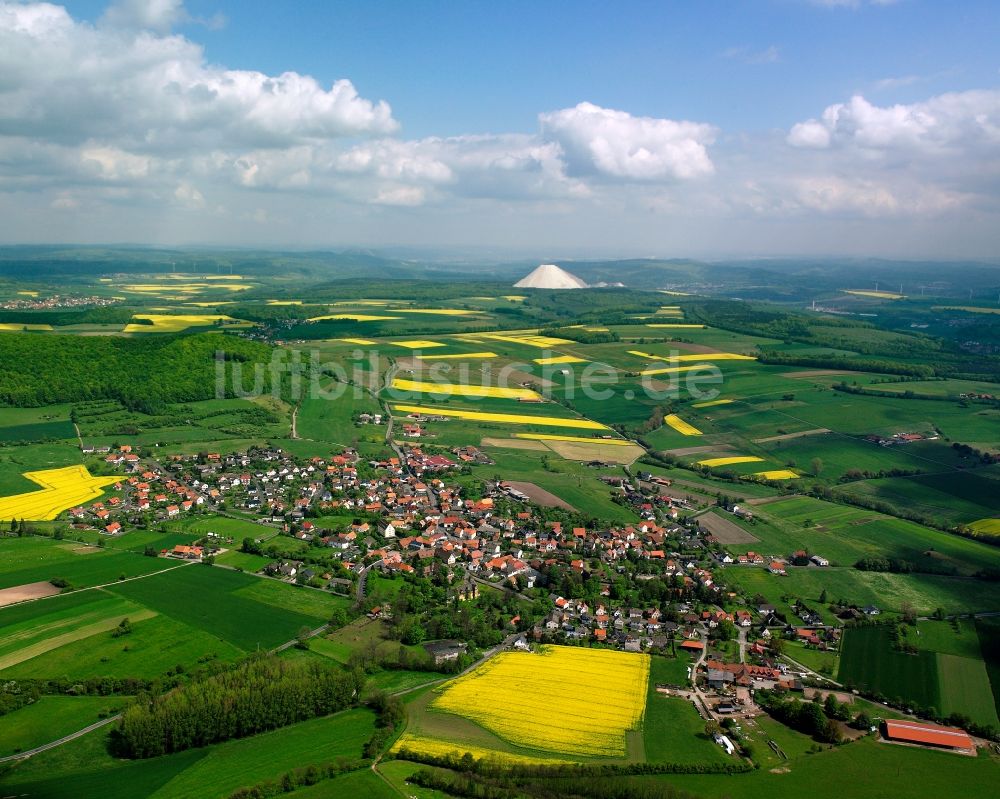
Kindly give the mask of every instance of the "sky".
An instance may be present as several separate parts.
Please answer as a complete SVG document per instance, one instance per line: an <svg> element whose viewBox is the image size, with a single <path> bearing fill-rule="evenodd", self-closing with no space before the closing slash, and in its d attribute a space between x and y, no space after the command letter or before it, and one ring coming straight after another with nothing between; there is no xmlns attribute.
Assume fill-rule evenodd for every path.
<svg viewBox="0 0 1000 799"><path fill-rule="evenodd" d="M390 247L539 257L667 257L858 256L998 259L1000 251L1000 4L992 0L707 0L644 2L421 0L263 2L259 0L83 0L61 4L0 1L0 243L121 243L290 248Z"/></svg>

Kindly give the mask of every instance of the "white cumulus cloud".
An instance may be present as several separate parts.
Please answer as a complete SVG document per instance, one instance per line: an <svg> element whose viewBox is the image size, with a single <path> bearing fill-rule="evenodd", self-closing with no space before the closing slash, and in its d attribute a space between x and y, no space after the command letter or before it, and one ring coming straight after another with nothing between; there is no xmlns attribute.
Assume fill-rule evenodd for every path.
<svg viewBox="0 0 1000 799"><path fill-rule="evenodd" d="M579 174L596 173L614 178L641 180L688 179L711 174L714 168L706 147L715 140L716 129L709 124L634 116L624 111L603 108L585 101L572 108L540 114L542 137L560 144L566 154L572 173Z"/></svg>
<svg viewBox="0 0 1000 799"><path fill-rule="evenodd" d="M820 118L796 124L789 133L788 142L794 146L811 147L855 147L876 150L899 149L943 153L982 147L995 148L1000 146L1000 90L974 90L939 95L922 102L884 106L876 106L858 94L846 102L828 106Z"/></svg>
<svg viewBox="0 0 1000 799"><path fill-rule="evenodd" d="M342 78L326 89L312 77L293 72L271 75L249 70L231 70L208 64L201 48L183 37L142 30L96 27L74 21L63 8L47 4L0 4L0 135L21 135L73 145L88 139L103 139L129 149L153 152L239 143L281 147L307 140L394 132L397 126L387 102L362 99L350 81ZM165 5L153 5L150 20L166 20Z"/></svg>

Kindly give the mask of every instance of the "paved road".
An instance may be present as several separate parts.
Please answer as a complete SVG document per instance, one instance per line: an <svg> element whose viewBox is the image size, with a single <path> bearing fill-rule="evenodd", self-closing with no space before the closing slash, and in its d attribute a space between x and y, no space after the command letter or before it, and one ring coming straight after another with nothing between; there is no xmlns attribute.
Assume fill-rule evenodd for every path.
<svg viewBox="0 0 1000 799"><path fill-rule="evenodd" d="M58 746L76 739L94 730L118 720L122 714L115 715L101 720L84 728L59 739L23 752L0 758L0 763L8 762L25 759Z"/></svg>

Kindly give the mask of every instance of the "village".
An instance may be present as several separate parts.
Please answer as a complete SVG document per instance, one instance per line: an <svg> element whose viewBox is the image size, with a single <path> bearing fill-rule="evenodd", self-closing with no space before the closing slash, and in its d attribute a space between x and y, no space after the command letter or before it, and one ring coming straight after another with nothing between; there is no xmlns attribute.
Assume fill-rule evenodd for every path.
<svg viewBox="0 0 1000 799"><path fill-rule="evenodd" d="M792 616L726 587L725 569L756 568L781 576L791 569L829 568L829 560L813 552L733 554L701 527L682 491L671 497L670 482L645 473L607 483L642 519L628 526L577 526L531 504L525 494L503 480L483 482L481 496L470 498L457 480L464 463L480 462L484 456L474 447L459 447L445 454L407 443L399 456L366 461L350 448L328 458L296 458L278 448L259 448L233 454L172 455L162 460L149 451L125 444L89 453L121 477L109 499L70 510L74 528L94 528L105 536L120 536L131 528L183 524L185 520L233 517L256 522L261 535L240 541L211 528L193 543L145 554L171 559L209 563L232 548L272 557L259 571L260 576L353 597L371 618L391 618L392 607L365 593L366 578L375 573L389 579L443 581L455 602L474 602L487 590L525 599L525 611L508 618L505 645L526 650L550 642L658 654L689 664L673 683L656 685L659 692L688 698L708 723L752 719L764 711L754 697L775 691L810 696L812 691L839 688L827 677L794 660L786 643L820 652L837 652L843 627L828 625L803 597L790 602ZM426 649L438 666L465 654L469 641L427 641ZM838 615L841 624L879 616L879 608L844 606ZM647 600L641 606L628 603L636 591ZM728 512L746 517L753 514L737 505ZM731 740L720 733L720 747Z"/></svg>

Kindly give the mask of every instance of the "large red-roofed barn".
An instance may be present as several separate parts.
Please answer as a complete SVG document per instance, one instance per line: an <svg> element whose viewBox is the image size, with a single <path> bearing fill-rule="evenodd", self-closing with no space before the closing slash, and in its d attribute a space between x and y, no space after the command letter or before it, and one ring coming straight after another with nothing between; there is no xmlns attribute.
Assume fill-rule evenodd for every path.
<svg viewBox="0 0 1000 799"><path fill-rule="evenodd" d="M967 733L960 729L904 720L885 720L883 724L883 733L885 738L889 740L933 746L951 749L975 750L974 743Z"/></svg>

